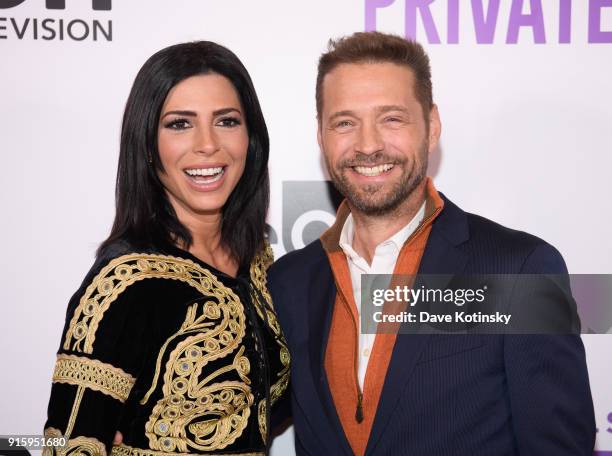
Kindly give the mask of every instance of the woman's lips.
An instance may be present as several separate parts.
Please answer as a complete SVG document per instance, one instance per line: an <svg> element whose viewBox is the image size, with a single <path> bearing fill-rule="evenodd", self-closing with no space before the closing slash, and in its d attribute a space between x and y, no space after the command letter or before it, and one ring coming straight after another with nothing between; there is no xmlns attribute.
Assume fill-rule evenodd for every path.
<svg viewBox="0 0 612 456"><path fill-rule="evenodd" d="M220 187L224 179L226 168L226 166L214 166L210 167L206 167L190 168L183 170L188 180L192 187L199 191L208 191L215 190Z"/></svg>

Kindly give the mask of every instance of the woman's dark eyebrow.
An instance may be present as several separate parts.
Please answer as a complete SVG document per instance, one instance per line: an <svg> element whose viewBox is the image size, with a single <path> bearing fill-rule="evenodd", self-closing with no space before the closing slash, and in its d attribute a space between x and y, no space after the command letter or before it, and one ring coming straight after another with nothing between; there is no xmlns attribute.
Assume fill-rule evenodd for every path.
<svg viewBox="0 0 612 456"><path fill-rule="evenodd" d="M174 111L169 111L165 113L162 117L163 118L169 115L176 115L190 117L197 117L197 113L193 111L187 110L172 110ZM232 107L228 107L226 108L222 108L214 111L213 114L214 117L221 115L227 114L231 112L237 112L242 115L240 109Z"/></svg>
<svg viewBox="0 0 612 456"><path fill-rule="evenodd" d="M214 111L213 114L214 117L221 115L227 114L231 112L236 112L242 115L242 113L240 110L240 109L233 107L226 107L228 108L224 108Z"/></svg>
<svg viewBox="0 0 612 456"><path fill-rule="evenodd" d="M162 117L163 118L169 115L175 115L191 117L197 117L197 113L193 111L185 110L176 110L172 111L169 111L165 113Z"/></svg>

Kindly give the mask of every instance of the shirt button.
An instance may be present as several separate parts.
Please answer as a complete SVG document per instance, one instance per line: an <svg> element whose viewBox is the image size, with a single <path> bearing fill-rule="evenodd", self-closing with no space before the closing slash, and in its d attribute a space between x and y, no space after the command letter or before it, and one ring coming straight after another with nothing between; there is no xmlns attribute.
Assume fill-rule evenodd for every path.
<svg viewBox="0 0 612 456"><path fill-rule="evenodd" d="M363 355L364 357L368 357L370 354L370 350L369 348L365 348L363 351Z"/></svg>

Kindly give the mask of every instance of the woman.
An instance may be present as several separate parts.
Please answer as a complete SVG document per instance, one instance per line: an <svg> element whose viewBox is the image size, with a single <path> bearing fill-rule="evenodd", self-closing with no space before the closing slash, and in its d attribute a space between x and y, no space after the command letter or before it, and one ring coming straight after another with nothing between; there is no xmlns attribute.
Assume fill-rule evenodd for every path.
<svg viewBox="0 0 612 456"><path fill-rule="evenodd" d="M266 270L273 257L263 237L269 190L267 166L269 142L265 123L249 74L230 50L209 41L174 45L153 55L140 70L130 94L123 119L116 193L116 216L110 236L99 248L96 262L70 303L54 374L45 433L48 437L65 436L68 445L53 450L61 453L108 454L116 429L123 434L123 444L111 447L114 455L219 454L264 454L268 447L271 409L287 387L289 376L289 355L266 289Z"/></svg>

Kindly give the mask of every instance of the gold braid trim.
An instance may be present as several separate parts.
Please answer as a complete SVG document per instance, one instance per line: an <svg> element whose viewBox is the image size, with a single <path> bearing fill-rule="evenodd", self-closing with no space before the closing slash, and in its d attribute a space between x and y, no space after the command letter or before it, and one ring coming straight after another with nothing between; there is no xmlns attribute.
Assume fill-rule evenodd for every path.
<svg viewBox="0 0 612 456"><path fill-rule="evenodd" d="M105 445L95 438L79 436L73 439L68 440L65 447L45 447L42 452L43 456L106 456L107 454ZM46 428L44 434L46 438L62 437L62 432L55 428Z"/></svg>
<svg viewBox="0 0 612 456"><path fill-rule="evenodd" d="M71 436L72 432L80 406L83 396L85 388L82 386L78 386L73 405L67 426L65 438L69 438Z"/></svg>
<svg viewBox="0 0 612 456"><path fill-rule="evenodd" d="M82 296L71 320L66 334L63 349L92 354L93 350L93 345L99 324L108 308L127 287L138 281L155 278L169 279L184 282L195 288L205 296L213 296L217 294L215 288L225 289L211 272L192 261L176 257L152 254L140 254L136 253L121 256L108 263L95 277Z"/></svg>
<svg viewBox="0 0 612 456"><path fill-rule="evenodd" d="M92 359L72 355L58 354L52 381L55 383L64 383L88 388L102 393L112 397L123 403L127 399L132 388L135 382L135 378L120 369L108 364Z"/></svg>
<svg viewBox="0 0 612 456"><path fill-rule="evenodd" d="M272 298L267 288L267 270L274 260L272 249L266 241L265 249L256 256L250 268L250 277L255 287L261 294L266 302L264 303L260 302L259 294L255 292L252 295L256 310L262 320L265 320L263 313L265 311L269 325L276 337L276 341L280 348L280 360L283 367L281 371L277 373L278 381L271 388L271 405L273 405L284 392L289 382L290 358L290 354L273 306Z"/></svg>
<svg viewBox="0 0 612 456"><path fill-rule="evenodd" d="M267 422L266 403L266 399L259 401L258 408L258 421L260 433L264 444L267 444L268 438Z"/></svg>
<svg viewBox="0 0 612 456"><path fill-rule="evenodd" d="M267 287L267 270L274 260L273 252L268 242L266 242L264 250L255 257L250 268L250 276L254 286L259 292L253 291L252 296L255 307L260 318L265 322L264 311L269 326L275 335L277 343L280 349L280 359L282 367L281 371L276 374L278 380L270 387L270 405L273 406L286 390L289 384L290 372L290 356L288 348L274 309L272 299ZM264 443L267 442L268 429L267 428L267 417L266 402L264 398L258 405L258 419L259 429ZM266 302L261 302L260 294Z"/></svg>
<svg viewBox="0 0 612 456"><path fill-rule="evenodd" d="M112 447L111 456L189 456L196 453L187 453L167 452L136 448L121 444L121 445ZM265 456L265 452L250 452L246 453L237 453L225 454L225 456ZM215 453L216 456L224 456L224 454L219 454Z"/></svg>

